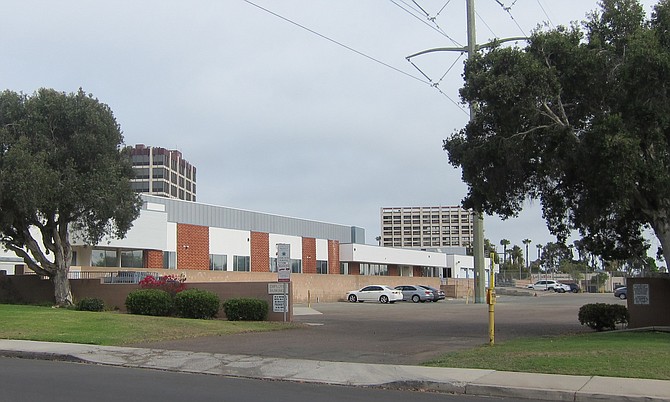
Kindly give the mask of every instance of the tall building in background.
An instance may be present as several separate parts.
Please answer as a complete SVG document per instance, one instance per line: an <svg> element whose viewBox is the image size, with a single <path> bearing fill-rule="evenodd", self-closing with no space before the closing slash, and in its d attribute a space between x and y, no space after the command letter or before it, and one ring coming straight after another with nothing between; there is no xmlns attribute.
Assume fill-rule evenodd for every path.
<svg viewBox="0 0 670 402"><path fill-rule="evenodd" d="M130 181L134 190L141 193L147 193L153 195L189 201L196 201L196 168L183 158L181 152L177 150L169 150L164 148L147 146L143 144L137 144L131 151L132 163L135 174L135 178Z"/></svg>
<svg viewBox="0 0 670 402"><path fill-rule="evenodd" d="M473 241L473 223L472 212L459 206L436 206L432 207L389 207L381 208L381 234L380 245L387 247L393 247L423 249L442 247L470 247Z"/></svg>

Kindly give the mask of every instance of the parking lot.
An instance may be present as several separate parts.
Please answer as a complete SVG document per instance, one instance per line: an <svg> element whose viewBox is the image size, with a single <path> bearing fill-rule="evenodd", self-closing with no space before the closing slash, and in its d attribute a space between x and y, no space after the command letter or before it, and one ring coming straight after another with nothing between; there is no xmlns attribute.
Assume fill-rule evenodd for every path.
<svg viewBox="0 0 670 402"><path fill-rule="evenodd" d="M398 302L392 304L339 302L333 303L312 304L311 308L322 314L294 315L294 322L303 324L300 329L260 333L253 333L136 345L137 346L231 354L244 354L273 357L366 363L401 364L417 364L437 357L446 352L488 344L488 304L466 304L464 299L426 303ZM537 292L539 296L499 296L495 309L495 325L496 343L522 337L551 336L570 333L591 332L589 328L580 325L577 316L579 308L584 304L600 302L616 304L626 304L611 294L580 294L545 292Z"/></svg>

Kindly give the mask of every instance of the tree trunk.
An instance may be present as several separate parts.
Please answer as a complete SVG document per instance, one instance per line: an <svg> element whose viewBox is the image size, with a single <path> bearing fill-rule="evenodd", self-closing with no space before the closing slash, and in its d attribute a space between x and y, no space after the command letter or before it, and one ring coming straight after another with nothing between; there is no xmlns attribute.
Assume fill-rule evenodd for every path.
<svg viewBox="0 0 670 402"><path fill-rule="evenodd" d="M656 219L652 224L653 230L661 244L663 252L663 256L665 260L667 268L670 268L670 222L664 219Z"/></svg>
<svg viewBox="0 0 670 402"><path fill-rule="evenodd" d="M73 299L69 282L68 275L69 270L67 266L59 266L56 270L54 274L51 278L54 286L55 297L56 305L60 307L65 307L69 306L73 304Z"/></svg>

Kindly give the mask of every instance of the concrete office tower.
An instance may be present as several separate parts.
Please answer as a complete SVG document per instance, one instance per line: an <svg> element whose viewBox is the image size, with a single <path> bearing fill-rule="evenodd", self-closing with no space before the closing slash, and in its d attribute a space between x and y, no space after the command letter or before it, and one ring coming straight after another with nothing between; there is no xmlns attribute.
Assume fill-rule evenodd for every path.
<svg viewBox="0 0 670 402"><path fill-rule="evenodd" d="M180 151L148 146L138 143L131 151L132 160L135 177L131 182L133 189L138 192L159 196L189 201L196 201L196 168L183 158Z"/></svg>
<svg viewBox="0 0 670 402"><path fill-rule="evenodd" d="M387 207L381 208L381 245L385 247L393 247L423 249L433 249L441 247L470 247L473 240L473 225L472 212L459 206L436 206L432 207Z"/></svg>

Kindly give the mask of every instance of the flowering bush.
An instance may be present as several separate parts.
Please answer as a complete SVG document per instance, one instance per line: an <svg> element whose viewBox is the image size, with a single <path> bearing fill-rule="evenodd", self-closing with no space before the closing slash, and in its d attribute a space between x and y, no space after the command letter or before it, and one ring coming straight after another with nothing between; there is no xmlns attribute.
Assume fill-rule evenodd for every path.
<svg viewBox="0 0 670 402"><path fill-rule="evenodd" d="M151 275L147 276L140 281L139 284L142 289L155 289L164 290L173 297L178 293L186 289L186 277L183 273L178 276L173 274L171 275L164 275L157 278Z"/></svg>

